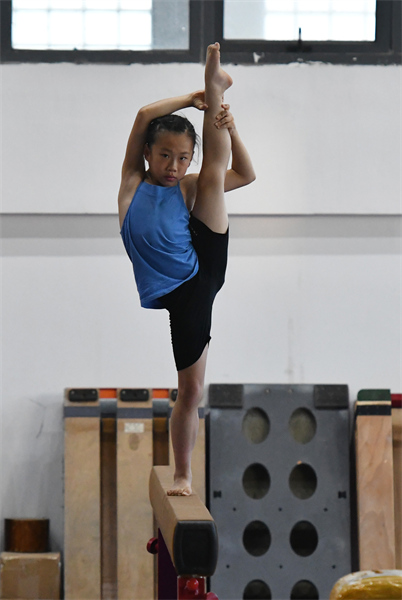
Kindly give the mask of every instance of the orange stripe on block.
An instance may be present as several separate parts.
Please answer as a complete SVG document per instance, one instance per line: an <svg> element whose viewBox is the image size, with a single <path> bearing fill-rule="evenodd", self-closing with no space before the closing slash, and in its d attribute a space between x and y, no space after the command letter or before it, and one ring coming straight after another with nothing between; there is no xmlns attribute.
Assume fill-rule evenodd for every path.
<svg viewBox="0 0 402 600"><path fill-rule="evenodd" d="M99 397L102 398L116 398L117 396L117 389L115 388L113 389L100 389L99 392Z"/></svg>
<svg viewBox="0 0 402 600"><path fill-rule="evenodd" d="M154 389L153 388L152 393L153 398L170 398L169 389Z"/></svg>

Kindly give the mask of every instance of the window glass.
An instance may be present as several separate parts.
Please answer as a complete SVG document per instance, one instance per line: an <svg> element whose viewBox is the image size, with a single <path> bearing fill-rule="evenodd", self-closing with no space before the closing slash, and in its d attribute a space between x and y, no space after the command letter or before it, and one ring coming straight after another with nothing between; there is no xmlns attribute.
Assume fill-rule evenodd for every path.
<svg viewBox="0 0 402 600"><path fill-rule="evenodd" d="M48 38L48 13L44 10L38 9L34 11L24 11L26 10L17 11L13 17L13 27L12 34L14 47L19 48L28 48L43 49L47 48Z"/></svg>
<svg viewBox="0 0 402 600"><path fill-rule="evenodd" d="M50 9L60 9L81 10L85 5L85 0L49 0L47 8Z"/></svg>
<svg viewBox="0 0 402 600"><path fill-rule="evenodd" d="M114 50L189 49L189 0L12 0L12 47L16 49L51 50Z"/></svg>
<svg viewBox="0 0 402 600"><path fill-rule="evenodd" d="M47 38L52 47L59 49L63 49L79 47L83 39L83 28L82 17L80 11L69 10L71 11L54 10L49 13L47 20L48 30L48 34Z"/></svg>
<svg viewBox="0 0 402 600"><path fill-rule="evenodd" d="M302 40L321 41L375 41L376 9L376 0L224 0L224 38L229 40L244 39L249 39L273 41L288 40L298 40L300 32Z"/></svg>
<svg viewBox="0 0 402 600"><path fill-rule="evenodd" d="M13 0L13 10L30 9L38 10L41 9L48 9L49 4L49 0Z"/></svg>
<svg viewBox="0 0 402 600"><path fill-rule="evenodd" d="M152 29L152 18L150 13L145 11L140 14L137 14L132 11L120 11L119 22L120 49L130 49L133 37L137 43L137 47L144 49L152 49L152 37L151 33Z"/></svg>

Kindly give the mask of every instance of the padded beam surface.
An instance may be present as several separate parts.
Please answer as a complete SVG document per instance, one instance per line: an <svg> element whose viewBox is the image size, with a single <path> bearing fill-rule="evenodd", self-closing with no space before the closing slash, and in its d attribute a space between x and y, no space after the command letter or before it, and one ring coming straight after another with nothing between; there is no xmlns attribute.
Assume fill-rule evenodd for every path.
<svg viewBox="0 0 402 600"><path fill-rule="evenodd" d="M149 483L150 499L158 526L161 532L178 575L187 575L210 576L214 573L216 567L218 542L216 525L211 515L196 493L189 496L168 496L167 491L173 482L173 468L164 466L157 466L152 469Z"/></svg>

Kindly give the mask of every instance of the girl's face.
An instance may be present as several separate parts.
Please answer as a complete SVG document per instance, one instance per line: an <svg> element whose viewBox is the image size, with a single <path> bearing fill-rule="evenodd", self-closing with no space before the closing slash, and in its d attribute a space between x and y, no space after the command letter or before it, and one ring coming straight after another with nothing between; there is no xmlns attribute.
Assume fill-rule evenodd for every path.
<svg viewBox="0 0 402 600"><path fill-rule="evenodd" d="M151 147L145 146L144 156L149 165L149 174L153 184L168 187L174 187L183 178L191 162L193 154L193 143L190 137L185 133L174 133L165 131L160 133Z"/></svg>

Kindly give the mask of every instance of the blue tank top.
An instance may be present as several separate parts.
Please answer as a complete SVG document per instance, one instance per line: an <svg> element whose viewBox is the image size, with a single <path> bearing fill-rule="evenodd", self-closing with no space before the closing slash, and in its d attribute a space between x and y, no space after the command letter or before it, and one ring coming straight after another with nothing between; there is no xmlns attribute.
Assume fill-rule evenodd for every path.
<svg viewBox="0 0 402 600"><path fill-rule="evenodd" d="M141 182L135 193L122 225L121 234L124 245L133 265L135 278L142 308L162 308L158 298L172 291L184 282L192 278L198 272L198 258L192 243L189 227L189 214L184 201L179 184L174 187L163 187Z"/></svg>

